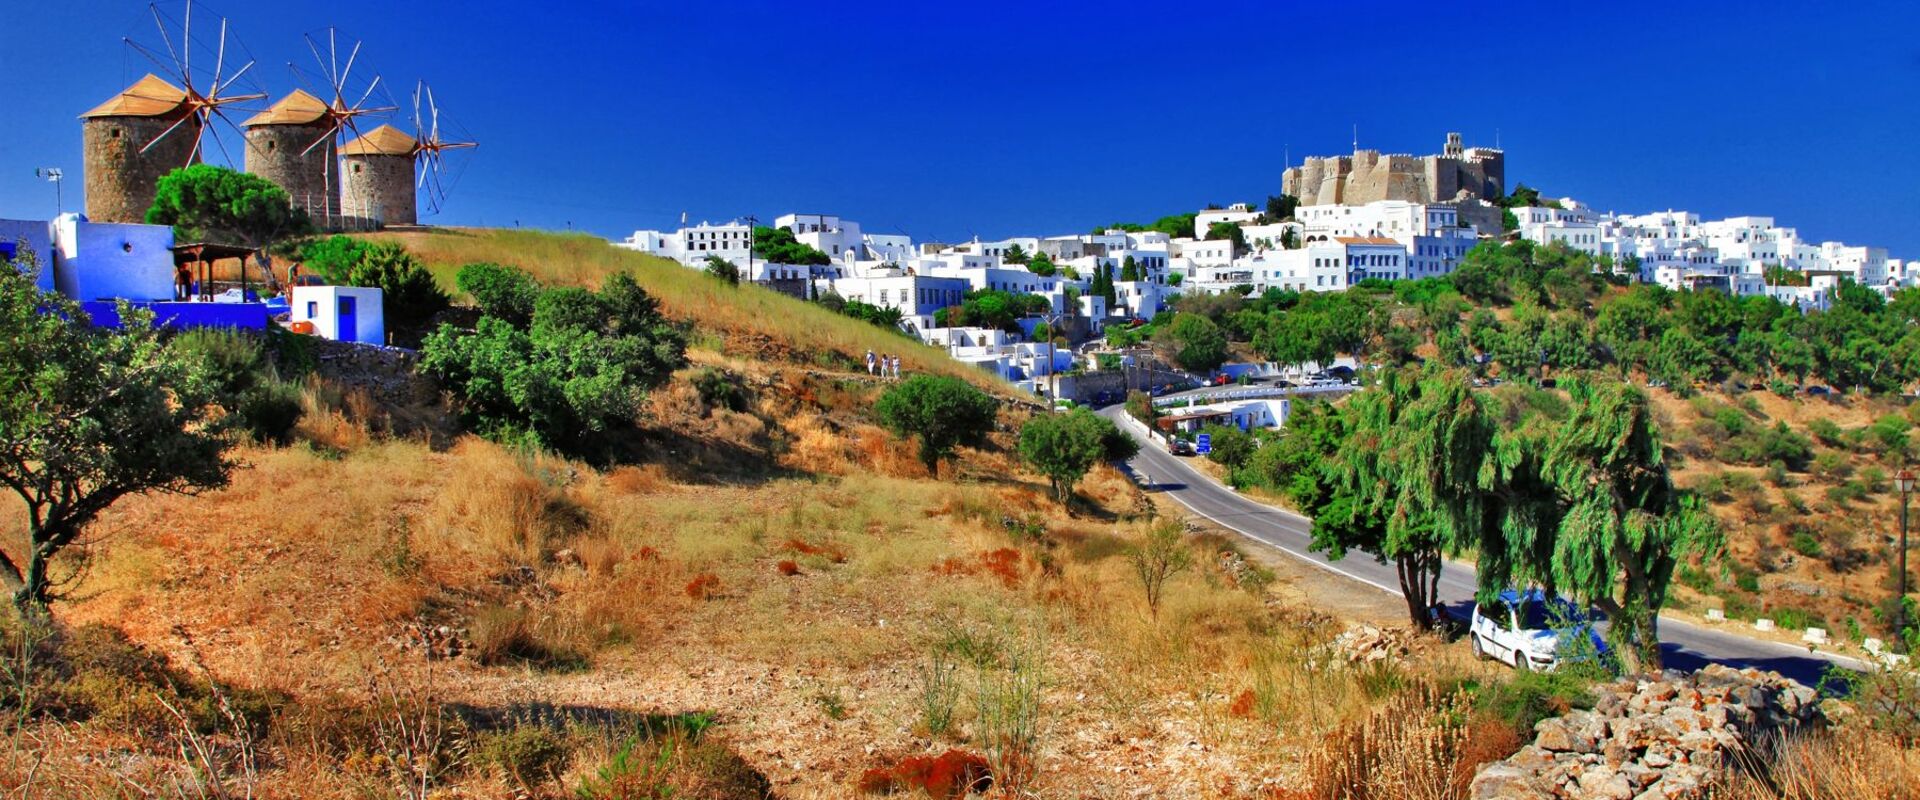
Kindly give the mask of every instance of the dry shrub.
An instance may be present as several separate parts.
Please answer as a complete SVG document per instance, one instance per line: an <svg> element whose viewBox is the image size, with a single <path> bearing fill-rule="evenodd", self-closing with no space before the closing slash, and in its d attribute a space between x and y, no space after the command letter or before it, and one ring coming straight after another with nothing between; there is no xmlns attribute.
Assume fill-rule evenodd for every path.
<svg viewBox="0 0 1920 800"><path fill-rule="evenodd" d="M698 600L705 600L713 598L718 594L720 587L720 581L717 575L710 573L701 573L689 581L684 588L684 592L688 597Z"/></svg>
<svg viewBox="0 0 1920 800"><path fill-rule="evenodd" d="M788 418L782 423L789 437L789 445L779 457L780 464L785 467L813 474L846 475L850 468L848 447L845 437L832 429L818 414L803 414Z"/></svg>
<svg viewBox="0 0 1920 800"><path fill-rule="evenodd" d="M652 494L671 484L664 468L654 463L641 466L623 466L615 468L605 476L605 484L619 494Z"/></svg>
<svg viewBox="0 0 1920 800"><path fill-rule="evenodd" d="M856 453L855 459L870 472L888 477L907 478L923 478L930 477L924 465L917 457L917 447L876 426L862 424L854 427L849 435Z"/></svg>
<svg viewBox="0 0 1920 800"><path fill-rule="evenodd" d="M1235 696L1228 708L1228 713L1235 718L1250 719L1255 716L1256 695L1252 689L1245 689Z"/></svg>
<svg viewBox="0 0 1920 800"><path fill-rule="evenodd" d="M1442 694L1427 685L1399 694L1364 718L1341 725L1307 758L1307 797L1316 800L1451 800L1457 796L1453 782L1465 738L1464 723L1470 712L1455 696Z"/></svg>
<svg viewBox="0 0 1920 800"><path fill-rule="evenodd" d="M798 538L789 538L783 546L785 550L799 554L817 556L837 564L846 562L847 556L842 548L835 544L814 545Z"/></svg>
<svg viewBox="0 0 1920 800"><path fill-rule="evenodd" d="M1022 557L1019 551L1012 548L1001 548L989 551L980 551L971 559L956 556L945 559L933 565L932 570L937 574L947 576L985 574L997 578L1007 588L1018 588L1023 576L1021 565Z"/></svg>
<svg viewBox="0 0 1920 800"><path fill-rule="evenodd" d="M920 791L937 800L965 797L970 794L986 792L992 785L991 771L986 759L977 754L958 749L950 749L937 756L913 755L903 758L892 767L871 768L864 772L859 781L859 790L869 793L882 793Z"/></svg>
<svg viewBox="0 0 1920 800"><path fill-rule="evenodd" d="M484 609L475 615L469 628L470 652L476 661L485 665L523 663L550 669L580 669L587 665L587 656L573 641L572 632L558 620L537 615L525 608L496 606Z"/></svg>
<svg viewBox="0 0 1920 800"><path fill-rule="evenodd" d="M781 575L790 577L799 575L801 571L797 563L791 560L783 560L777 563L777 570Z"/></svg>
<svg viewBox="0 0 1920 800"><path fill-rule="evenodd" d="M324 450L335 452L352 452L368 444L372 439L367 427L358 422L346 412L346 399L337 388L316 375L308 375L301 387L302 416L295 429L299 437Z"/></svg>
<svg viewBox="0 0 1920 800"><path fill-rule="evenodd" d="M1475 774L1482 765L1506 759L1519 751L1527 742L1513 726L1504 720L1479 716L1469 723L1458 746L1451 782L1456 797L1466 797Z"/></svg>
<svg viewBox="0 0 1920 800"><path fill-rule="evenodd" d="M589 574L601 577L610 577L614 575L617 567L629 559L629 553L621 543L610 538L594 536L576 538L571 549L575 552L582 566Z"/></svg>
<svg viewBox="0 0 1920 800"><path fill-rule="evenodd" d="M1713 798L1728 800L1825 800L1830 797L1852 800L1912 800L1920 797L1920 751L1901 747L1894 739L1872 731L1855 728L1790 736L1759 749L1767 755L1748 754L1711 792Z"/></svg>
<svg viewBox="0 0 1920 800"><path fill-rule="evenodd" d="M567 462L544 454L515 453L481 439L465 438L453 450L461 465L436 496L424 519L422 528L437 534L448 546L514 565L531 565L543 562L557 542L566 540L592 526L592 513L564 488L579 470Z"/></svg>

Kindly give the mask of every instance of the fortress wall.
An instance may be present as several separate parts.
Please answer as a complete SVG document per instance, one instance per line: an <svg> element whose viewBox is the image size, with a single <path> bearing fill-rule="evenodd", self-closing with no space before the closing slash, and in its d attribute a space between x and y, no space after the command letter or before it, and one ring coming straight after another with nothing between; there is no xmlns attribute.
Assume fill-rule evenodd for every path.
<svg viewBox="0 0 1920 800"><path fill-rule="evenodd" d="M1430 156L1422 160L1427 183L1427 202L1447 202L1455 198L1461 187L1461 164L1459 159L1445 156Z"/></svg>

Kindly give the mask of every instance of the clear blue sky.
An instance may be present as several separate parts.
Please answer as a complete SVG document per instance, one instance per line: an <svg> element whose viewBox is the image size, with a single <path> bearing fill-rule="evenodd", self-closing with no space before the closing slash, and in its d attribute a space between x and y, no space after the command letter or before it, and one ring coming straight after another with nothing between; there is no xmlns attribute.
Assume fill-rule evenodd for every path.
<svg viewBox="0 0 1920 800"><path fill-rule="evenodd" d="M1920 256L1920 3L1370 4L1253 2L1105 4L1096 10L1063 3L537 3L478 0L425 9L387 1L219 2L204 7L226 14L275 95L294 87L286 62L311 63L300 35L332 25L367 42L363 59L399 87L429 79L444 109L482 141L438 223L579 228L617 237L637 228L673 228L683 210L695 221L796 211L838 213L876 232L905 231L922 240L1060 233L1277 194L1284 155L1346 153L1356 123L1363 147L1420 154L1437 151L1447 130L1508 150L1508 177L1609 210L1771 215L1813 237L1889 246L1894 256ZM153 37L145 3L120 0L5 1L0 52L0 217L45 217L52 209L52 188L32 176L34 166L65 167L69 209L79 206L81 132L76 117L146 71L121 36Z"/></svg>

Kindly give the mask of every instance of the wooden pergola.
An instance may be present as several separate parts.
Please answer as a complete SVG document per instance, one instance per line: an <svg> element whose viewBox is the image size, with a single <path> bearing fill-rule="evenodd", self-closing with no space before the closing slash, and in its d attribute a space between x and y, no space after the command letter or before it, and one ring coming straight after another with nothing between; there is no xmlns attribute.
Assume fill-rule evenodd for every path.
<svg viewBox="0 0 1920 800"><path fill-rule="evenodd" d="M199 275L200 301L211 301L213 297L211 285L212 264L220 259L239 258L240 266L241 286L244 298L247 290L246 261L256 253L258 249L235 245L202 242L178 245L171 248L177 274L183 271Z"/></svg>

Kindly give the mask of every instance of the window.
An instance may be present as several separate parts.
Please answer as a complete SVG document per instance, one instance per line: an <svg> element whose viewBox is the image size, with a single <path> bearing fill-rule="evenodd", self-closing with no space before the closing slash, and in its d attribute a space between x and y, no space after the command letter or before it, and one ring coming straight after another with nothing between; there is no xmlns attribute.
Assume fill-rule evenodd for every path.
<svg viewBox="0 0 1920 800"><path fill-rule="evenodd" d="M309 301L306 305L306 318L311 319L318 317L318 305L317 301Z"/></svg>

